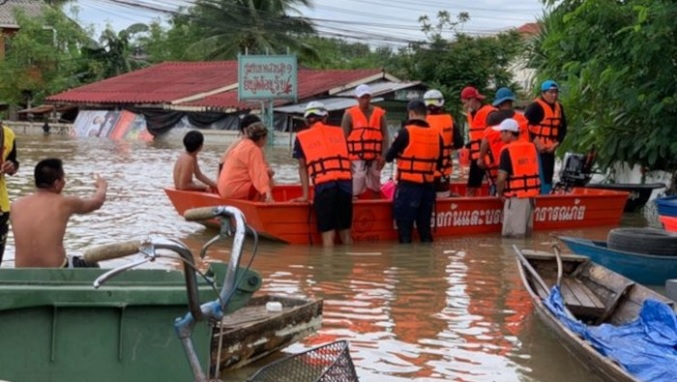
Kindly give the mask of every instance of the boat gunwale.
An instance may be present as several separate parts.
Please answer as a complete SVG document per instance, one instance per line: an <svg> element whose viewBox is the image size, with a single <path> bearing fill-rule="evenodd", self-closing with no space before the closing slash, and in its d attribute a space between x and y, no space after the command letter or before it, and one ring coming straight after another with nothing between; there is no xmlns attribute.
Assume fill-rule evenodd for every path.
<svg viewBox="0 0 677 382"><path fill-rule="evenodd" d="M612 252L634 257L645 258L653 260L657 260L673 262L677 262L677 256L670 256L660 255L646 254L634 252L612 249L607 246L600 246L596 243L608 243L605 241L571 237L569 236L557 236L558 239L566 243L569 242L585 246L589 248L599 249Z"/></svg>

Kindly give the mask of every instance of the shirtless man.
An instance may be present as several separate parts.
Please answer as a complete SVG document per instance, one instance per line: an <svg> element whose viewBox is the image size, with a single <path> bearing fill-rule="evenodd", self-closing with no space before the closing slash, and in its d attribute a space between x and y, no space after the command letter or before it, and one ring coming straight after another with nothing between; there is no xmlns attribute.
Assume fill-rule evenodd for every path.
<svg viewBox="0 0 677 382"><path fill-rule="evenodd" d="M10 219L15 242L15 267L64 267L68 265L63 240L68 221L73 214L84 214L92 212L101 208L106 198L107 184L106 180L96 175L96 192L89 198L81 198L73 196L60 195L65 185L65 176L61 159L50 158L42 160L36 165L34 173L35 178L36 192L15 201L11 206ZM82 259L74 258L70 265L74 266L86 266Z"/></svg>
<svg viewBox="0 0 677 382"><path fill-rule="evenodd" d="M203 134L198 131L192 130L185 134L183 141L186 152L182 153L177 160L173 171L174 187L178 190L189 190L208 191L217 188L217 184L202 173L199 166L197 156L203 147L204 139ZM205 184L198 184L193 181L193 176Z"/></svg>

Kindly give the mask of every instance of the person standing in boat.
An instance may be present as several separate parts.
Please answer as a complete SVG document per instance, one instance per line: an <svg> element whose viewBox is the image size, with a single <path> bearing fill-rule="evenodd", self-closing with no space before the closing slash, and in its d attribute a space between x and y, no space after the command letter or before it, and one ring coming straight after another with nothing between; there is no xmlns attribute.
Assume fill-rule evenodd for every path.
<svg viewBox="0 0 677 382"><path fill-rule="evenodd" d="M371 105L372 90L368 85L363 84L356 87L355 94L358 101L357 105L346 110L343 116L341 125L347 138L349 155L352 162L353 186L353 196L358 197L369 189L380 198L380 183L381 171L385 163L384 158L387 147L386 145L389 141L387 123L384 109Z"/></svg>
<svg viewBox="0 0 677 382"><path fill-rule="evenodd" d="M246 138L234 147L225 158L223 168L218 179L218 192L221 197L228 198L270 202L274 201L272 194L273 185L270 179L263 149L267 142L268 130L261 122L250 124L245 131Z"/></svg>
<svg viewBox="0 0 677 382"><path fill-rule="evenodd" d="M392 145L386 155L386 161L391 162L397 158L397 184L393 204L393 216L396 222L398 231L398 239L400 243L412 243L413 226L415 221L421 242L432 242L431 220L435 198L435 188L434 183L436 171L442 170L444 162L442 154L444 150L444 142L438 131L430 126L426 120L427 109L425 103L420 100L412 100L407 106L409 119L398 133Z"/></svg>
<svg viewBox="0 0 677 382"><path fill-rule="evenodd" d="M514 93L508 88L502 87L497 90L492 106L498 108L487 116L487 124L480 148L480 153L477 162L479 167L485 170L490 186L490 194L495 196L500 151L504 145L501 138L501 133L493 128L498 125L504 120L508 118L515 119L518 123L520 130L519 140L529 141L528 122L524 115L514 110L513 105L516 100Z"/></svg>
<svg viewBox="0 0 677 382"><path fill-rule="evenodd" d="M565 138L567 131L567 122L562 105L558 102L559 90L559 86L555 81L547 80L541 84L541 94L534 102L527 106L525 114L529 124L529 129L532 140L538 150L541 169L541 193L546 194L550 193L552 186L552 181L554 173L555 159L555 152Z"/></svg>
<svg viewBox="0 0 677 382"><path fill-rule="evenodd" d="M462 148L464 144L463 138L453 120L452 115L444 112L444 96L439 90L433 89L425 93L423 99L428 111L426 120L431 127L439 132L444 144L442 153L443 161L442 170L436 171L435 178L436 197L441 198L450 196L450 180L453 169L452 162L452 157L453 151Z"/></svg>
<svg viewBox="0 0 677 382"><path fill-rule="evenodd" d="M484 178L484 170L479 167L477 163L481 142L484 136L484 132L487 126L487 117L492 111L497 110L492 106L481 102L486 98L476 88L469 86L463 89L461 93L461 101L466 112L468 128L468 146L470 153L470 164L467 185L467 190L466 195L471 197L477 195L478 190L481 186Z"/></svg>
<svg viewBox="0 0 677 382"><path fill-rule="evenodd" d="M344 131L339 127L325 124L329 113L322 102L312 101L305 108L304 117L309 128L298 133L293 147L293 157L298 160L300 177L302 189L302 196L293 200L297 202L307 202L309 197L309 185L311 180L314 186L314 199L312 205L315 211L318 231L322 234L323 247L333 247L337 230L342 244L352 244L351 232L353 204L351 163L346 142Z"/></svg>
<svg viewBox="0 0 677 382"><path fill-rule="evenodd" d="M497 194L504 201L502 235L508 237L524 237L530 235L533 227L534 197L540 193L539 163L536 146L530 142L519 139L520 132L518 123L515 119L509 118L502 121L495 129L500 132L502 140L505 146L501 149L497 182Z"/></svg>
<svg viewBox="0 0 677 382"><path fill-rule="evenodd" d="M36 191L32 194L18 199L12 203L10 217L15 243L15 267L90 267L80 258L75 256L71 257L66 257L63 241L68 221L73 214L86 214L100 209L105 202L107 190L107 181L96 174L96 190L92 196L88 198L62 195L66 180L61 159L49 158L40 161L36 166L34 172Z"/></svg>
<svg viewBox="0 0 677 382"><path fill-rule="evenodd" d="M180 155L175 164L173 172L174 187L178 190L208 191L217 188L217 184L202 173L198 161L198 153L202 150L204 142L204 137L202 133L196 130L192 130L185 134L183 141L185 152ZM199 184L194 182L193 177L194 177L205 184Z"/></svg>
<svg viewBox="0 0 677 382"><path fill-rule="evenodd" d="M3 258L5 249L7 236L9 231L10 209L10 204L6 181L6 175L13 175L18 171L19 165L17 158L17 152L14 132L8 127L3 124L0 128L0 219L0 264Z"/></svg>

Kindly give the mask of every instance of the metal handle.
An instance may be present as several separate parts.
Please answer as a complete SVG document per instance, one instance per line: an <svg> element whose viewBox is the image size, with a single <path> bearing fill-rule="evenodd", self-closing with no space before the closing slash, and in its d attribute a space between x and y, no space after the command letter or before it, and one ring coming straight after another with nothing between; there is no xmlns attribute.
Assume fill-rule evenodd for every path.
<svg viewBox="0 0 677 382"><path fill-rule="evenodd" d="M102 261L123 257L135 254L139 252L142 245L142 242L138 240L134 240L125 242L110 244L89 248L84 252L83 259L86 263L92 265Z"/></svg>

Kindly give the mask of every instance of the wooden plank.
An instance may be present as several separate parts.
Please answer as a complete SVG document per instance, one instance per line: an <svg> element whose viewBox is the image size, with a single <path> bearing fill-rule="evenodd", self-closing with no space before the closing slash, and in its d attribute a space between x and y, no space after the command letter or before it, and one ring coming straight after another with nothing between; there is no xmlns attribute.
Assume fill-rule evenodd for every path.
<svg viewBox="0 0 677 382"><path fill-rule="evenodd" d="M575 295L580 304L581 305L587 307L604 308L604 305L583 283L576 279L566 278L562 280L564 286L569 289L571 293Z"/></svg>
<svg viewBox="0 0 677 382"><path fill-rule="evenodd" d="M629 282L623 289L622 291L617 294L613 300L605 310L603 314L597 319L596 325L599 325L603 323L613 314L620 302L622 298L624 298L631 288L635 286L635 282Z"/></svg>

